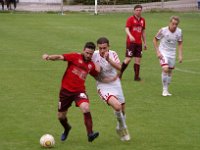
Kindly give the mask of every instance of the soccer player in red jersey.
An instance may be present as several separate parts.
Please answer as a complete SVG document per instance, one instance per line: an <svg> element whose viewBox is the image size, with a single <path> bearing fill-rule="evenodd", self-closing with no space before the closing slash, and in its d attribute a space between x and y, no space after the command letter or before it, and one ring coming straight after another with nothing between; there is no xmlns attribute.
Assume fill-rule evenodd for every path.
<svg viewBox="0 0 200 150"><path fill-rule="evenodd" d="M67 112L73 101L74 101L77 107L79 107L82 112L84 116L84 121L86 128L88 137L88 141L91 142L100 135L99 134L98 132L93 132L92 116L91 115L89 107L89 100L85 90L85 81L88 74L93 75L91 76L96 76L100 70L95 65L91 60L93 54L96 47L94 43L92 42L87 42L84 47L82 55L81 53L71 53L60 55L51 55L45 54L41 57L45 60L53 60L51 61L60 60L66 61L68 62L68 66L63 76L61 86L59 97L58 112L58 118L61 124L64 128L64 132L61 136L61 140L63 141L67 139L68 134L71 129L71 127L69 123L68 122L67 116Z"/></svg>
<svg viewBox="0 0 200 150"><path fill-rule="evenodd" d="M142 6L140 5L136 5L134 8L134 15L129 17L127 20L126 25L125 31L127 35L126 46L126 56L121 68L120 77L121 78L124 71L126 69L132 58L133 57L135 57L134 68L135 75L134 80L136 81L140 81L141 79L139 75L140 69L140 65L142 54L142 41L143 39L144 46L144 50L148 49L147 48L146 46L146 42L145 23L145 19L141 17L142 11Z"/></svg>

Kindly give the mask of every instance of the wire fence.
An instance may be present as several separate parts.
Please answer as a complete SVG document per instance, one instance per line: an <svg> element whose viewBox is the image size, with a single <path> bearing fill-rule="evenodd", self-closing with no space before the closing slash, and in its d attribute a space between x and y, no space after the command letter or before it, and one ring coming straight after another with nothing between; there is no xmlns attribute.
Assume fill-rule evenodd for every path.
<svg viewBox="0 0 200 150"><path fill-rule="evenodd" d="M198 11L198 0L98 0L98 4L97 8L99 13L112 12L130 12L132 11L135 4L142 4L144 12L145 11L159 10L185 11ZM16 7L15 11L20 11L41 12L58 12L62 13L67 11L86 12L94 12L95 8L94 3L90 3L96 1L94 0L84 0L84 2L80 0L28 0L19 0ZM0 10L1 12L1 7Z"/></svg>

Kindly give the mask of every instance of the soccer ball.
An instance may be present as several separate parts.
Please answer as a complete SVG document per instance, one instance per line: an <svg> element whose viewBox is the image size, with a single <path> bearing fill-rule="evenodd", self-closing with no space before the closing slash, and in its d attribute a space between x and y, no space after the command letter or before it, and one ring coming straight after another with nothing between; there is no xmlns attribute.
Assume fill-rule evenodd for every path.
<svg viewBox="0 0 200 150"><path fill-rule="evenodd" d="M42 147L49 148L53 147L55 145L55 141L53 136L49 134L47 134L43 135L40 139L40 144Z"/></svg>

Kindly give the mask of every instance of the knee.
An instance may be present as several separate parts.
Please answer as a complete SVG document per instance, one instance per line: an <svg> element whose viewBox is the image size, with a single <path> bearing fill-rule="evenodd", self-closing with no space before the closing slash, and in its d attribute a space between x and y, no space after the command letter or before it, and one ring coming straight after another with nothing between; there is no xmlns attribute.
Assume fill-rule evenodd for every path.
<svg viewBox="0 0 200 150"><path fill-rule="evenodd" d="M126 57L124 61L125 64L129 64L131 60L131 58L130 57Z"/></svg>
<svg viewBox="0 0 200 150"><path fill-rule="evenodd" d="M122 110L122 106L120 104L116 104L114 108L116 112L117 111L121 111Z"/></svg>
<svg viewBox="0 0 200 150"><path fill-rule="evenodd" d="M91 112L90 111L89 104L87 103L83 103L79 106L80 108L83 113Z"/></svg>
<svg viewBox="0 0 200 150"><path fill-rule="evenodd" d="M164 68L163 69L164 74L165 73L169 73L169 69L170 68L166 67Z"/></svg>
<svg viewBox="0 0 200 150"><path fill-rule="evenodd" d="M58 120L64 120L66 117L64 113L60 112L58 112L57 115Z"/></svg>

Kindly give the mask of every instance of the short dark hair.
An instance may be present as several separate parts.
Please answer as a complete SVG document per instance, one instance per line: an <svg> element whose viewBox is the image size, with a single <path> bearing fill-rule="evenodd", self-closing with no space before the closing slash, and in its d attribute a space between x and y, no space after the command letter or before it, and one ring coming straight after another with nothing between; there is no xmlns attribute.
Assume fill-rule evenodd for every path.
<svg viewBox="0 0 200 150"><path fill-rule="evenodd" d="M103 44L107 43L109 46L109 40L105 37L101 37L97 40L97 44Z"/></svg>
<svg viewBox="0 0 200 150"><path fill-rule="evenodd" d="M87 49L95 50L96 49L96 45L92 42L87 42L84 47L84 49L89 48Z"/></svg>
<svg viewBox="0 0 200 150"><path fill-rule="evenodd" d="M135 5L134 8L134 10L138 8L141 8L142 10L142 5Z"/></svg>

